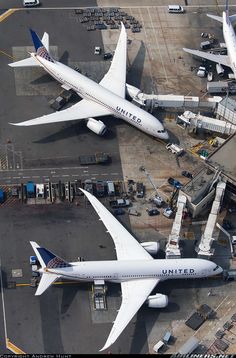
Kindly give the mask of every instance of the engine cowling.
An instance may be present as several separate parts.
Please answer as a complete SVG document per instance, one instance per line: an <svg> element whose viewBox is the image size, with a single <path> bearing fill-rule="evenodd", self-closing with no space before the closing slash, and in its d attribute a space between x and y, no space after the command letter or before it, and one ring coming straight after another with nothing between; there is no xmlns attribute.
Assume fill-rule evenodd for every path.
<svg viewBox="0 0 236 358"><path fill-rule="evenodd" d="M158 252L160 248L160 244L157 242L142 242L141 245L146 251L152 255L158 254L156 253Z"/></svg>
<svg viewBox="0 0 236 358"><path fill-rule="evenodd" d="M126 91L127 93L132 99L137 97L140 92L141 94L141 90L131 85L127 84L126 85Z"/></svg>
<svg viewBox="0 0 236 358"><path fill-rule="evenodd" d="M88 118L87 125L88 128L93 132L98 135L104 135L107 129L106 125L100 120L96 120L93 118Z"/></svg>
<svg viewBox="0 0 236 358"><path fill-rule="evenodd" d="M168 304L168 296L158 293L154 295L150 295L147 299L146 302L149 308L163 308L167 306Z"/></svg>

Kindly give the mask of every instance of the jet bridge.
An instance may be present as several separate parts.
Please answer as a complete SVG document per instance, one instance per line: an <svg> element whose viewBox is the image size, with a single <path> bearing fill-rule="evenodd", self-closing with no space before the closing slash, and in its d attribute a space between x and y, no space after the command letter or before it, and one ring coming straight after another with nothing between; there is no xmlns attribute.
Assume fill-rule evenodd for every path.
<svg viewBox="0 0 236 358"><path fill-rule="evenodd" d="M201 115L200 113L196 114L190 111L185 111L183 114L178 116L177 119L177 124L179 124L185 128L189 128L190 131L196 131L197 129L201 129L209 131L211 131L223 134L230 135L236 132L236 125L234 125L228 122L205 116Z"/></svg>
<svg viewBox="0 0 236 358"><path fill-rule="evenodd" d="M168 241L166 247L166 258L169 259L181 258L181 251L179 247L180 234L182 218L183 211L185 207L186 203L186 198L183 194L179 194L177 202L177 210L172 228L171 234L169 236Z"/></svg>
<svg viewBox="0 0 236 358"><path fill-rule="evenodd" d="M215 96L211 98L206 98L202 101L199 97L193 96L174 95L170 94L166 95L146 94L139 89L131 85L126 84L126 90L129 95L137 105L145 107L145 109L151 111L156 108L198 108L207 108L211 110L214 110L219 102L223 99L219 96Z"/></svg>
<svg viewBox="0 0 236 358"><path fill-rule="evenodd" d="M212 205L211 212L208 218L205 230L202 236L199 244L196 248L196 252L198 253L198 257L203 258L209 258L213 255L214 251L211 247L214 239L213 236L213 230L214 230L217 218L224 195L226 184L225 182L220 181L217 185L215 199Z"/></svg>

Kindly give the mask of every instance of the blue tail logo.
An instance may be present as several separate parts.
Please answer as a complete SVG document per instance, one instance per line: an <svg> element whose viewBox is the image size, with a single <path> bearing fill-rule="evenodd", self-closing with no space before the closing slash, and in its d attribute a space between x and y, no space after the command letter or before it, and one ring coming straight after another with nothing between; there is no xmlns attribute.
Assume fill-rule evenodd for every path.
<svg viewBox="0 0 236 358"><path fill-rule="evenodd" d="M54 63L54 61L47 50L46 50L45 46L44 46L36 33L36 32L31 29L30 30L32 39L35 47L36 53L39 56L49 61Z"/></svg>
<svg viewBox="0 0 236 358"><path fill-rule="evenodd" d="M59 257L52 253L48 250L44 248L40 247L37 248L37 249L39 253L47 268L60 268L71 267L71 264L68 263Z"/></svg>

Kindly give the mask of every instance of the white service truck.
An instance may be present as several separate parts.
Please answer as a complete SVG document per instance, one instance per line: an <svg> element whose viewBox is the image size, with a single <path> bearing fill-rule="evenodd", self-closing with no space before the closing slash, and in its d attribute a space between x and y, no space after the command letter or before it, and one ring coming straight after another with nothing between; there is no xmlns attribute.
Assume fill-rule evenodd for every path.
<svg viewBox="0 0 236 358"><path fill-rule="evenodd" d="M184 149L178 145L177 144L169 143L166 145L166 149L170 151L174 154L179 155L183 153L184 151Z"/></svg>

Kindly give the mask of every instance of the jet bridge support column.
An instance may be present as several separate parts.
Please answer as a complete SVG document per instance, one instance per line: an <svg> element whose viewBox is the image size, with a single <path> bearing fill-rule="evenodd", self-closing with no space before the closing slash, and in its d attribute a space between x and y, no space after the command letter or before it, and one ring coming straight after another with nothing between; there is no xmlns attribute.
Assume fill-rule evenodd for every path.
<svg viewBox="0 0 236 358"><path fill-rule="evenodd" d="M217 184L215 199L212 205L211 212L208 218L207 224L206 225L205 230L201 238L201 240L197 248L196 249L197 254L198 252L198 257L208 259L212 256L214 252L212 248L211 247L214 239L213 236L213 231L215 227L217 216L219 212L222 200L223 200L226 184L226 183L221 181Z"/></svg>
<svg viewBox="0 0 236 358"><path fill-rule="evenodd" d="M183 211L185 207L186 203L186 198L183 194L179 194L177 202L177 210L172 228L171 234L169 236L168 241L166 247L166 258L169 259L173 258L173 259L177 258L181 258L181 251L179 247L180 234L182 218Z"/></svg>

